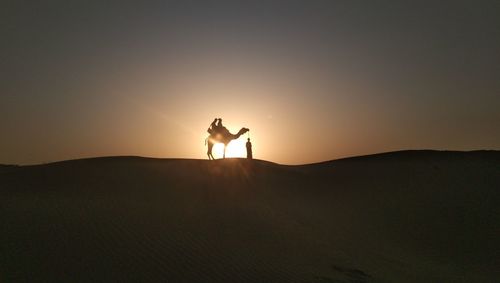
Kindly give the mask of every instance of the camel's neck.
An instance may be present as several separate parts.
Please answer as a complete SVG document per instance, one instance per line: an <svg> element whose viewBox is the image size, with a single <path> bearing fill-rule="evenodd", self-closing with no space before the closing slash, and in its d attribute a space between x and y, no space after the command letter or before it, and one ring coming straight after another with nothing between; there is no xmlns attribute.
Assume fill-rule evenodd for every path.
<svg viewBox="0 0 500 283"><path fill-rule="evenodd" d="M233 138L231 139L238 139L241 135L245 134L248 130L249 129L243 128L239 130L237 134L233 135Z"/></svg>

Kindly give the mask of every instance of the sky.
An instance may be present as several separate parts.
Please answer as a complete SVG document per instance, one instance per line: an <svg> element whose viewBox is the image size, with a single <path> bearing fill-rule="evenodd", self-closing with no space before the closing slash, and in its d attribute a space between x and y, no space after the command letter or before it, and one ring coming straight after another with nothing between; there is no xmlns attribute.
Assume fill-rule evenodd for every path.
<svg viewBox="0 0 500 283"><path fill-rule="evenodd" d="M406 149L438 149L455 150L500 149L500 1L214 1L7 1L0 3L0 164L33 164L96 156L135 155L164 158L206 158L206 130L214 118L222 118L225 126L234 134L242 127L248 127L255 158L286 164L304 164L351 156ZM228 156L245 156L244 145L248 134L229 144ZM220 157L220 144L215 150Z"/></svg>

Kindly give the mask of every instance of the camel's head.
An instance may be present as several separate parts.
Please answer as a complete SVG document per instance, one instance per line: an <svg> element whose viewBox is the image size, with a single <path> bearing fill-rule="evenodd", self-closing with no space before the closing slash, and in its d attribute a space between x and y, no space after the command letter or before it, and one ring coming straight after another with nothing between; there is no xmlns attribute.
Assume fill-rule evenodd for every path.
<svg viewBox="0 0 500 283"><path fill-rule="evenodd" d="M241 128L235 136L234 138L238 138L242 135L249 131L249 129L247 128Z"/></svg>

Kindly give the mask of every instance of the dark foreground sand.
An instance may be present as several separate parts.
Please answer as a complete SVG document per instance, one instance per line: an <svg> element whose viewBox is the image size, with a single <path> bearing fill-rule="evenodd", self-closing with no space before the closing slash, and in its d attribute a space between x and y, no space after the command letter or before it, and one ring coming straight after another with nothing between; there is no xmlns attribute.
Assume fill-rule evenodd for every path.
<svg viewBox="0 0 500 283"><path fill-rule="evenodd" d="M0 282L338 282L500 282L500 152L490 151L466 152L403 151L300 166L285 166L257 160L232 159L215 161L121 157L87 159L32 166L0 166Z"/></svg>

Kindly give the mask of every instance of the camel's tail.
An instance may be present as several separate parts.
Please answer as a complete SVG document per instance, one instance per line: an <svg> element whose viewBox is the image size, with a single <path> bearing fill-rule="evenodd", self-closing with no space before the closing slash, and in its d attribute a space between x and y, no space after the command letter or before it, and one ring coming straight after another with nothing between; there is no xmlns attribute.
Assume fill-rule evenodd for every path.
<svg viewBox="0 0 500 283"><path fill-rule="evenodd" d="M207 145L208 137L205 139L205 147Z"/></svg>

